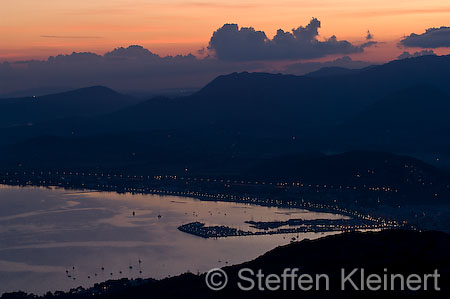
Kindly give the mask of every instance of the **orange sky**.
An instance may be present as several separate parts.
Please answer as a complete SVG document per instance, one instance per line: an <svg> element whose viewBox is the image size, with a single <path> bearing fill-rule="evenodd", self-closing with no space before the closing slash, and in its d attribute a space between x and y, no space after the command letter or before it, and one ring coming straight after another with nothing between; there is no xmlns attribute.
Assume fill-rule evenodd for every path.
<svg viewBox="0 0 450 299"><path fill-rule="evenodd" d="M251 26L259 30L263 30L272 38L278 28L288 30L308 23L311 17L316 17L323 23L320 32L321 38L329 37L334 34L340 39L346 39L355 43L362 43L368 28L375 36L377 41L387 42L362 54L355 55L354 58L375 61L383 61L394 58L404 50L396 48L396 44L402 36L412 33L422 33L426 28L450 25L450 2L446 0L278 0L230 0L226 1L184 0L1 0L0 23L0 61L36 58L42 59L50 55L65 54L75 51L89 51L101 54L116 47L139 44L160 55L194 53L199 49L206 46L212 33L225 23L236 23L242 26ZM449 52L445 49L436 52L443 54Z"/></svg>

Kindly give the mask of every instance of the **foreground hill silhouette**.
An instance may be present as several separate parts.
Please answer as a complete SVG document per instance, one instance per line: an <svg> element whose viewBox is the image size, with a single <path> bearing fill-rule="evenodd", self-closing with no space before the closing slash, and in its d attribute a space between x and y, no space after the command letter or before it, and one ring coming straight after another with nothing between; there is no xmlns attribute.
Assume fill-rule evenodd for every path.
<svg viewBox="0 0 450 299"><path fill-rule="evenodd" d="M228 287L221 291L210 291L205 284L205 275L186 274L157 281L149 279L133 283L126 280L106 282L91 289L64 294L60 293L39 298L202 298L448 298L450 294L450 235L438 232L384 231L376 233L350 233L327 237L311 241L307 240L277 248L249 262L223 268L229 278ZM327 274L330 278L330 290L314 291L290 291L286 292L276 291L241 291L237 286L238 281L246 283L238 278L238 271L243 268L250 268L256 273L260 268L265 275L273 273L281 275L285 268L299 268L301 273L314 274ZM355 268L364 268L366 275L373 274L384 275L384 268L389 273L408 275L433 273L437 269L441 276L438 281L439 291L434 291L433 285L429 285L429 291L400 291L400 287L393 291L354 291L347 284L346 291L341 291L341 271L343 267L348 274ZM3 295L2 299L33 298L21 293ZM355 281L360 277L359 271Z"/></svg>

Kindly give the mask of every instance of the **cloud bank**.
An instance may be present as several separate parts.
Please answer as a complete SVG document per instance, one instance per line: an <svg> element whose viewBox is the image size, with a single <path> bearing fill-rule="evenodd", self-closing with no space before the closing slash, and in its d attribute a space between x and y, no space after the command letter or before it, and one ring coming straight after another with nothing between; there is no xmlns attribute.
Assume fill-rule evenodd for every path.
<svg viewBox="0 0 450 299"><path fill-rule="evenodd" d="M344 40L339 40L334 36L324 40L319 40L320 21L314 17L308 25L299 27L288 32L279 29L273 39L269 39L263 31L257 31L252 28L240 28L235 24L226 24L213 33L208 46L202 53L203 59L192 54L162 57L138 45L117 48L103 55L87 52L77 52L67 55L52 56L45 60L18 61L9 63L0 63L0 96L17 91L56 88L76 88L97 85L103 85L124 92L132 91L141 92L175 88L201 87L216 77L226 73L246 71L269 71L290 60L304 60L339 54L345 55L363 52L365 48L377 43L369 31L363 45L356 45ZM291 66L289 70L299 74L315 70L323 66L338 65L338 66L365 65L358 62L353 62L348 57L341 61L337 60L329 64L303 63ZM78 36L45 36L49 38L78 38Z"/></svg>
<svg viewBox="0 0 450 299"><path fill-rule="evenodd" d="M52 56L45 60L18 61L11 63L0 63L0 94L4 94L19 90L61 86L75 88L97 85L102 85L123 91L148 91L172 88L179 88L203 86L215 77L222 74L236 71L257 70L261 66L255 63L231 64L211 58L200 59L190 54L162 57L149 51L141 46L135 45L125 48L118 48L103 55L87 52L79 53L75 52L69 55L62 55Z"/></svg>
<svg viewBox="0 0 450 299"><path fill-rule="evenodd" d="M396 58L400 60L402 59L413 58L422 56L433 55L437 55L431 50L425 50L417 52L416 52L412 54L411 53L406 51L401 54Z"/></svg>
<svg viewBox="0 0 450 299"><path fill-rule="evenodd" d="M431 28L427 29L425 33L421 34L417 34L413 33L410 35L404 38L400 41L400 44L406 47L431 48L450 47L450 27L441 27L439 28Z"/></svg>
<svg viewBox="0 0 450 299"><path fill-rule="evenodd" d="M376 43L375 41L370 41L358 46L351 43L345 40L338 40L335 35L323 41L318 39L321 22L314 17L306 27L301 26L289 32L279 29L273 39L269 39L263 31L258 31L251 27L245 27L239 28L238 24L226 24L215 32L211 38L209 44L208 49L214 53L219 60L230 61L253 61L276 60L311 59L334 54L350 54L363 52L364 48L372 45Z"/></svg>

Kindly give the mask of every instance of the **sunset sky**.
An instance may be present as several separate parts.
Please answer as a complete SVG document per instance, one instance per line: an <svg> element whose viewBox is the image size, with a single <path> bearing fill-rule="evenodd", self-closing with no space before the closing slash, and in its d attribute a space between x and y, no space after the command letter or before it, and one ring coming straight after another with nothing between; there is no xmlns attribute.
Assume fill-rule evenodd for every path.
<svg viewBox="0 0 450 299"><path fill-rule="evenodd" d="M270 39L276 34L276 30L280 28L286 31L308 24L312 17L318 18L322 24L319 33L319 40L336 35L339 40L347 40L355 44L362 44L369 29L380 45L351 56L354 58L371 61L385 61L394 58L404 51L396 46L401 38L412 33L422 34L427 28L446 26L450 17L450 2L443 0L314 0L271 0L215 1L161 0L2 0L0 12L0 61L9 61L31 59L43 59L53 55L84 51L102 54L117 47L139 44L160 56L192 53L196 55L198 50L207 46L213 32L227 23L235 23L242 27L253 27L257 30L263 30ZM439 48L436 53L447 53L448 48Z"/></svg>

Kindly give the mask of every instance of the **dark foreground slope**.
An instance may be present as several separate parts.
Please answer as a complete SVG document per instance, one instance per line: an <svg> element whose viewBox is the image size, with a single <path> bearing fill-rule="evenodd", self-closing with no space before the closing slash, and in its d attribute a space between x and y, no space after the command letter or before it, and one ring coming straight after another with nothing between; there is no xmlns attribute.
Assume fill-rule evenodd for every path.
<svg viewBox="0 0 450 299"><path fill-rule="evenodd" d="M70 294L58 293L55 297L48 295L43 298L191 298L336 298L450 298L450 235L436 232L383 231L378 233L352 233L333 236L311 241L307 240L277 248L254 260L243 264L223 268L229 279L227 287L220 291L210 291L205 284L205 275L184 274L179 276L158 281L153 280L129 281L110 281L88 290L79 290ZM252 269L256 274L260 268L266 276L273 273L281 275L286 268L299 268L301 273L312 274L328 274L330 283L329 290L326 290L325 283L319 284L320 291L279 291L241 291L237 286L238 281L246 287L247 283L238 277L238 272L244 268ZM366 277L371 274L402 274L406 276L412 274L422 275L432 273L437 269L440 276L438 280L439 291L435 291L434 281L430 281L428 291L401 291L399 286L395 286L399 291L356 291L346 282L346 291L341 291L341 268L344 268L347 274L356 268L364 268ZM23 294L11 294L2 296L2 299L28 298ZM360 271L351 278L356 283L360 282ZM247 278L252 276L245 274Z"/></svg>

